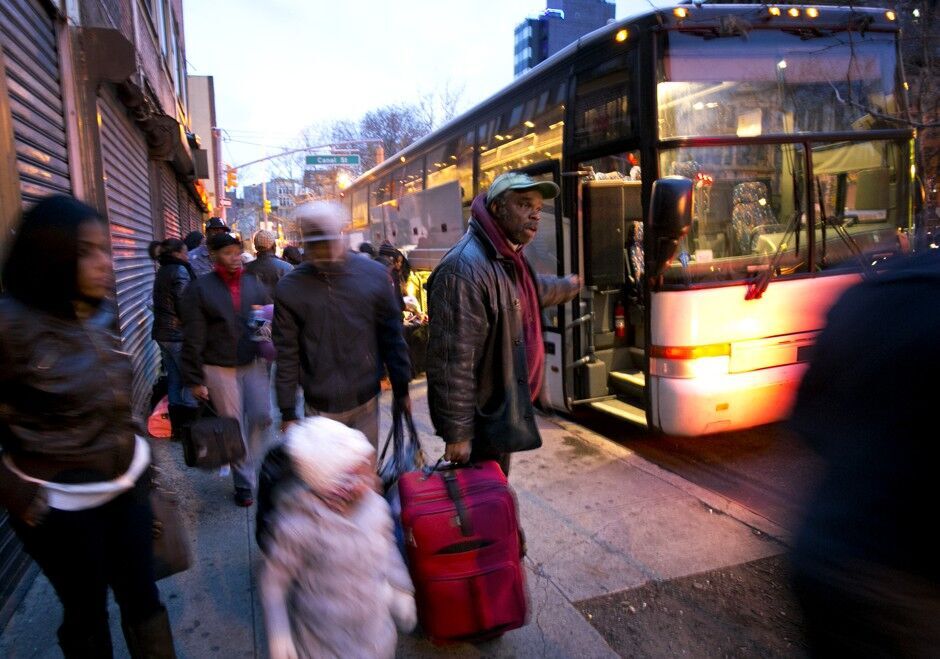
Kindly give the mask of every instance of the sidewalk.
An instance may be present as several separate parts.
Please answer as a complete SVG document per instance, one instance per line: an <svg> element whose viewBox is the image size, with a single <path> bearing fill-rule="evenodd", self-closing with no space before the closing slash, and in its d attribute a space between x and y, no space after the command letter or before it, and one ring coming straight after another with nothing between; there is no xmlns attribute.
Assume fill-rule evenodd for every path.
<svg viewBox="0 0 940 659"><path fill-rule="evenodd" d="M399 657L613 657L617 655L576 604L614 593L779 555L785 547L773 537L783 537L785 532L639 458L631 452L568 421L543 416L539 421L545 446L537 451L514 456L511 480L517 494L528 546L526 563L530 601L530 623L499 640L476 646L467 644L437 648L422 639L407 637L400 639ZM186 512L194 558L193 568L158 584L171 616L179 657L267 657L263 621L253 577L260 557L254 538L254 509L238 509L231 500L231 479L184 468L178 443L157 442L155 453ZM61 657L54 636L62 611L47 581L40 575L0 638L0 657ZM416 423L429 457L435 459L443 453L443 444L433 433L427 411L425 382L416 382L412 390ZM116 606L112 605L112 629L117 657L127 656L120 630ZM388 424L388 395L383 393L383 426ZM685 652L708 654L707 649L690 645Z"/></svg>

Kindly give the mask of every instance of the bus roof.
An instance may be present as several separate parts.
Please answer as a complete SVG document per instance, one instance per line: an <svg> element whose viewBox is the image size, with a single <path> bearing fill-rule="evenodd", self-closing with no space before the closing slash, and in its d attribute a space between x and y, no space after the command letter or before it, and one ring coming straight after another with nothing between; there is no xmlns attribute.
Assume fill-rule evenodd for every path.
<svg viewBox="0 0 940 659"><path fill-rule="evenodd" d="M533 80L560 66L577 53L609 40L622 29L633 27L644 27L641 23L655 20L660 27L681 26L706 26L723 16L734 15L744 18L763 19L762 27L768 27L768 21L774 18L768 14L768 9L777 5L764 2L752 4L697 4L693 2L666 6L655 9L643 9L588 33L537 65L506 86L465 112L391 156L359 176L350 187L355 187L365 179L373 177L381 171L394 168L403 156L407 160L409 156L424 149L465 122L475 114L481 113L495 101L528 84ZM804 5L779 4L784 12L794 7L801 10L812 7L820 11L820 19L803 18L794 19L784 15L780 20L780 27L793 27L803 24L822 25L827 22L821 16L837 14L867 16L865 28L873 27L897 29L897 24L886 18L886 9L880 8L841 6L825 6L808 3ZM680 8L689 12L685 18L680 18L673 13Z"/></svg>

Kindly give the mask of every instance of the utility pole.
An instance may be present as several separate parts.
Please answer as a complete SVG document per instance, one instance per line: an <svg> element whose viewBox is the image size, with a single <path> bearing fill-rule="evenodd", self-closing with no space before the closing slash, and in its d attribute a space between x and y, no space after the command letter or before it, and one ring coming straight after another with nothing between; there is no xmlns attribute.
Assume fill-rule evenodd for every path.
<svg viewBox="0 0 940 659"><path fill-rule="evenodd" d="M268 214L268 203L266 187L266 182L264 179L262 182L262 205L263 213L262 228L267 230Z"/></svg>
<svg viewBox="0 0 940 659"><path fill-rule="evenodd" d="M225 221L227 208L227 197L224 178L222 156L221 129L213 126L211 129L211 139L213 147L214 184L216 197L216 203L217 207L216 212L218 217Z"/></svg>

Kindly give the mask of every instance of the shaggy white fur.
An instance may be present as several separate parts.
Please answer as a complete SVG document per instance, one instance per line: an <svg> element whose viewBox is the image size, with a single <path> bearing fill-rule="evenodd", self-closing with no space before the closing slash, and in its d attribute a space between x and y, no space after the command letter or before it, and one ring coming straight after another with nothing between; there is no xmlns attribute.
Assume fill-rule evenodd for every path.
<svg viewBox="0 0 940 659"><path fill-rule="evenodd" d="M306 481L318 482L328 474L339 475L360 461L353 433L362 434L331 421L344 429L336 435L347 438L334 444L320 432L338 430L328 424L316 424L288 437L287 448L299 476L304 471L303 482L296 480L276 493L273 501L271 540L260 575L261 592L272 659L317 658L395 657L397 630L411 631L417 622L413 585L393 537L393 524L388 505L380 495L370 490L343 515L329 508ZM316 450L297 449L296 442L317 441ZM331 452L348 450L354 455L333 456ZM372 446L362 437L370 452ZM320 462L314 467L309 460Z"/></svg>

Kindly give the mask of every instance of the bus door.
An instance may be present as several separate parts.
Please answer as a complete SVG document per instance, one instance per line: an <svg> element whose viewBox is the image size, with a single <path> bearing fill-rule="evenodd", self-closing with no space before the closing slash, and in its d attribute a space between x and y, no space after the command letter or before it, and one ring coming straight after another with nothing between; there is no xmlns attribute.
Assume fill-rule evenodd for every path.
<svg viewBox="0 0 940 659"><path fill-rule="evenodd" d="M610 157L582 164L581 171L588 175L580 180L580 206L584 285L580 313L569 325L579 336L580 352L570 365L575 394L572 405L588 405L640 425L646 425L645 384L645 316L643 282L643 220L641 184L639 168L634 153L622 157Z"/></svg>

